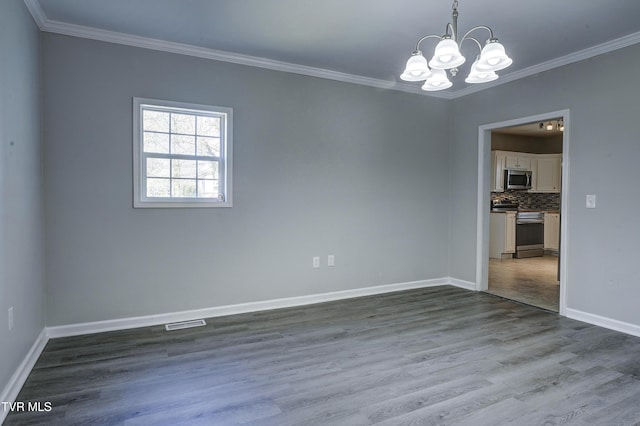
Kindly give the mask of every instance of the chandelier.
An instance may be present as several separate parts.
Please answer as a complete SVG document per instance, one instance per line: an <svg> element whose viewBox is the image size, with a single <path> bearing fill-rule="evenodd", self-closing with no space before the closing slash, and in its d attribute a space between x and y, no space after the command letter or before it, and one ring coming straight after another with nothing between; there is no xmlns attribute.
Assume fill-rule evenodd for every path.
<svg viewBox="0 0 640 426"><path fill-rule="evenodd" d="M511 65L512 61L506 54L503 46L494 35L490 27L482 25L474 27L468 31L458 40L457 22L458 18L458 1L454 0L452 7L452 22L446 24L445 35L427 35L419 39L415 49L406 64L406 68L400 77L402 80L411 82L426 81L421 88L426 91L436 91L450 88L452 84L447 75L446 70L450 72L451 76L455 77L458 71L457 67L463 64L466 59L460 52L460 47L464 41L472 41L478 46L480 53L476 58L471 67L470 72L465 81L473 84L493 81L499 77L495 72ZM440 40L436 46L433 57L427 62L420 49L420 45L425 39L436 38ZM469 35L476 30L485 30L490 33L483 46L478 39Z"/></svg>

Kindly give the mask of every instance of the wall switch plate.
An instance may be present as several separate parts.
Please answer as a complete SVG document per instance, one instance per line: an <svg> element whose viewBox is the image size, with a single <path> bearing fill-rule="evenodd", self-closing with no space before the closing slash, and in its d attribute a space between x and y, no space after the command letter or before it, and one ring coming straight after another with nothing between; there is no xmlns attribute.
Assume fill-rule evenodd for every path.
<svg viewBox="0 0 640 426"><path fill-rule="evenodd" d="M313 268L319 268L320 266L320 257L317 256L312 258L312 264Z"/></svg>
<svg viewBox="0 0 640 426"><path fill-rule="evenodd" d="M12 307L11 306L8 310L8 329L10 332L13 328L14 324L13 310L15 309Z"/></svg>
<svg viewBox="0 0 640 426"><path fill-rule="evenodd" d="M328 255L327 261L327 265L330 267L335 266L335 256L333 255Z"/></svg>
<svg viewBox="0 0 640 426"><path fill-rule="evenodd" d="M596 195L592 194L588 194L590 195L586 195L586 208L596 208Z"/></svg>

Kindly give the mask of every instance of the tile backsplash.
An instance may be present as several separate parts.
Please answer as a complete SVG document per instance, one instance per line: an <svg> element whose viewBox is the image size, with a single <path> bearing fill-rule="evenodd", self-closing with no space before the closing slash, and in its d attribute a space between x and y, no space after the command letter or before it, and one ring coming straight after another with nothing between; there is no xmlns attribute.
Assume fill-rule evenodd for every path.
<svg viewBox="0 0 640 426"><path fill-rule="evenodd" d="M523 191L506 191L504 192L491 192L491 201L508 199L513 200L518 202L520 208L530 209L551 210L560 210L560 193L530 193Z"/></svg>

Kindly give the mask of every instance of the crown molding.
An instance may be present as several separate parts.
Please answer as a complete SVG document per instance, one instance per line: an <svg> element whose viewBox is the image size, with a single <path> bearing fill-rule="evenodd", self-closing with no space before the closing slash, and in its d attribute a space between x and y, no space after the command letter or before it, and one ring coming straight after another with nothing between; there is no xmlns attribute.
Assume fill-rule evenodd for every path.
<svg viewBox="0 0 640 426"><path fill-rule="evenodd" d="M105 30L57 21L47 19L41 8L38 0L24 0L28 8L41 31L142 48L243 65L321 78L383 89L399 91L415 94L425 94L419 87L405 83L387 81L356 75L257 57L185 44ZM450 98L451 93L440 93L437 97Z"/></svg>
<svg viewBox="0 0 640 426"><path fill-rule="evenodd" d="M318 68L218 50L122 33L51 20L47 18L40 5L39 0L23 0L41 31L136 47L143 48L225 62L308 76L373 87L381 89L392 90L421 95L426 94L418 87L402 82L394 82ZM437 98L451 99L451 93L429 94Z"/></svg>
<svg viewBox="0 0 640 426"><path fill-rule="evenodd" d="M47 18L45 14L40 5L39 0L23 0L26 6L40 30L43 31L44 24L47 22Z"/></svg>
<svg viewBox="0 0 640 426"><path fill-rule="evenodd" d="M330 70L218 50L111 31L50 20L46 16L38 0L23 0L41 31L154 50L249 66L367 86L381 89L392 90L451 100L553 69L636 44L640 43L640 31L595 46L500 76L500 79L479 85L471 85L459 90L440 92L425 92L417 85L402 82L388 81Z"/></svg>
<svg viewBox="0 0 640 426"><path fill-rule="evenodd" d="M180 43L127 34L50 20L43 22L42 31L124 45L207 59L303 75L384 89L400 91L416 94L423 94L420 88L409 84L387 81L335 71L235 53L212 49ZM442 93L440 97L447 98L451 95Z"/></svg>
<svg viewBox="0 0 640 426"><path fill-rule="evenodd" d="M557 58L519 70L513 72L500 77L500 79L493 82L482 84L481 87L475 86L471 86L453 92L453 98L457 98L503 84L557 68L597 56L640 43L640 32L637 32L606 42Z"/></svg>

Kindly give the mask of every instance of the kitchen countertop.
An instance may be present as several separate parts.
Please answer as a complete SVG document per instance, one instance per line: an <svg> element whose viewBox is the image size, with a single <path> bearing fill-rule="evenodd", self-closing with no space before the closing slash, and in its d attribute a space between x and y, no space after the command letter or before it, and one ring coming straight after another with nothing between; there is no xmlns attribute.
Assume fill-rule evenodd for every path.
<svg viewBox="0 0 640 426"><path fill-rule="evenodd" d="M490 213L499 213L516 212L520 211L521 212L540 212L560 214L560 211L558 210L535 209L517 209L513 208L515 209L509 209L505 210L501 209L497 210L492 209Z"/></svg>

